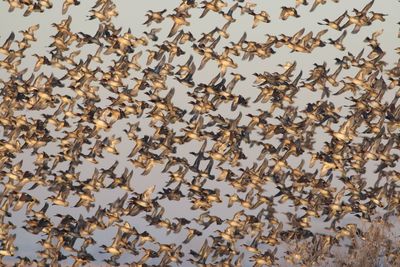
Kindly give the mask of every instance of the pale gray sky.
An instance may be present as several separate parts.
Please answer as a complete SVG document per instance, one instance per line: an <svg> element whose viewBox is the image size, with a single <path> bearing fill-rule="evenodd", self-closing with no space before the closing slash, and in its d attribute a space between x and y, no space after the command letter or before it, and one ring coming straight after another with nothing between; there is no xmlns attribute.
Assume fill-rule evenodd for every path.
<svg viewBox="0 0 400 267"><path fill-rule="evenodd" d="M385 22L375 21L371 26L363 27L358 34L351 34L352 25L344 41L346 51L342 52L328 44L322 48L316 48L311 54L293 53L286 47L275 49L276 53L265 60L256 58L252 61L243 61L239 58L234 59L239 66L234 71L248 77L245 81L239 82L233 92L254 99L260 91L253 86L254 78L253 73L282 71L278 64L297 61L295 76L302 70L305 79L314 62L320 64L327 62L332 71L338 67L334 65L334 58L340 58L348 53L357 54L364 48L369 51L363 40L377 30L384 29L383 35L379 38L382 48L386 53L384 59L388 64L389 69L399 59L394 50L400 43L397 37L400 5L396 0L375 0L372 11L388 14ZM245 31L248 39L260 42L267 40L266 34L278 35L282 33L290 36L304 27L306 33L310 31L317 32L328 27L318 25L324 18L335 19L346 10L360 9L370 1L363 0L341 1L337 3L328 0L326 5L320 6L313 12L309 13L310 5L298 7L300 18L290 18L284 21L278 19L281 6L294 6L294 0L272 1L253 1L257 4L256 11L267 10L273 22L266 24L261 22L257 28L251 29L252 17L248 15L241 16L238 9L233 16L238 20L229 27L230 38L219 43L217 48L218 52L230 41L237 42ZM96 1L82 0L80 5L71 7L66 15L61 15L62 1L54 1L54 7L41 13L34 13L27 17L22 17L23 11L17 10L11 13L7 12L8 5L4 0L0 4L1 25L0 30L0 45L4 42L12 31L16 33L16 39L22 38L18 32L34 24L41 24L36 34L38 41L33 43L22 63L20 68L29 67L27 78L32 71L34 62L33 54L45 55L49 53L50 36L56 33L56 29L50 23L59 22L70 14L73 18L71 28L75 32L81 31L92 35L97 31L98 20L88 20L89 11ZM161 1L152 0L140 1L114 1L120 15L112 21L125 32L129 28L134 36L143 36L143 31L160 27L159 42L165 39L172 25L172 20L168 18L161 24L153 24L148 28L143 25L146 11L167 9L169 14L180 2L175 0ZM109 167L117 158L120 163L115 171L121 175L125 167L134 168L127 158L134 144L126 139L122 130L127 128L126 123L133 120L125 119L115 123L112 130L103 136L110 136L115 134L124 138L118 146L120 156L107 154L97 167ZM13 212L12 220L19 228L13 231L17 234L16 244L19 248L16 255L34 257L39 247L35 242L41 239L20 228L26 218L23 208L20 212ZM183 28L199 38L202 32L209 32L216 26L222 27L225 22L221 15L209 12L205 18L199 19L202 10L196 9L191 12L190 26ZM169 177L161 172L162 166L157 166L148 176L141 176L142 169L134 169L133 187L137 192L141 192L153 184L157 185L156 192L160 191ZM148 227L141 214L138 218L124 218L141 231L147 230L156 237L159 242L180 243L185 238L186 230L177 235L171 234L167 236L163 230ZM184 216L190 218L196 217L202 212L190 210L191 203L184 198L178 203L161 202L166 208L166 218ZM113 228L105 231L96 231L94 238L98 243L88 250L100 261L107 258L107 254L99 254L99 246L104 244L109 245L117 229ZM222 104L218 111L213 113L234 119L240 111L245 114L261 109L265 110L270 108L270 104L254 103L250 102L250 108L239 107L235 112L231 112L228 105ZM173 102L179 107L190 110L191 106L187 103L189 99L185 93L189 90L170 78L167 85L176 89ZM306 104L320 99L321 91L311 92L304 88L298 94L293 105L302 110ZM197 71L194 78L195 82L208 83L218 72L216 62L209 62L202 71ZM84 208L49 207L48 215L70 214L78 218L80 213L85 217L92 215L97 206L88 214ZM117 190L105 189L95 195L97 205L106 206L124 193ZM241 207L237 205L227 210L227 197L222 203L214 206L211 212L230 219ZM195 160L188 152L197 151L201 144L195 141L178 148L181 155L187 156L190 161ZM185 45L186 54L174 60L173 64L183 64L192 53L197 66L202 58L190 49L190 45ZM210 227L202 236L194 239L190 244L190 249L198 249L206 237L222 227ZM247 159L241 167L252 166L261 148L245 148ZM24 159L23 169L29 170L35 158L27 151L17 157L14 162ZM221 188L221 195L234 192L227 184L213 181L207 182L208 188ZM91 176L95 166L86 161L79 169L81 176L87 178ZM316 136L316 149L321 148L323 142L331 140L329 134L318 130ZM28 192L41 200L52 194L45 189L40 187ZM352 104L343 97L350 95L331 96L329 100L338 106ZM315 232L324 231L322 220L313 220L312 225ZM330 29L323 39L336 39L341 33ZM143 116L139 121L144 130L141 134L151 134L150 130L145 128L149 121ZM28 117L38 118L42 112L17 112ZM86 58L86 54L95 52L92 48L83 48L78 58ZM58 149L55 144L49 144L46 148L46 153L56 153ZM275 208L280 212L293 209L282 203ZM108 102L105 98L111 94L104 89L101 93L105 106ZM343 70L340 76L355 75L354 70ZM370 162L368 168L372 176L376 163ZM0 69L0 78L4 80L8 77L4 70ZM290 162L295 167L301 159L290 158ZM57 88L57 92L70 94L66 88ZM70 196L70 203L76 204L77 196ZM248 124L249 118L244 116L240 124ZM130 257L124 255L119 262L130 261ZM146 52L139 61L145 66ZM46 72L64 73L45 67ZM387 98L389 102L394 92L389 92ZM277 191L273 188L269 188L271 196ZM341 87L331 88L333 93ZM344 222L356 217L349 216ZM258 210L249 212L249 214L256 214ZM285 216L281 213L279 217L284 220ZM140 78L140 72L133 75ZM342 115L347 115L344 108ZM185 254L190 251L185 247ZM176 130L185 125L179 125ZM234 1L227 1L231 5ZM148 48L153 48L151 43ZM308 155L303 156L308 159Z"/></svg>

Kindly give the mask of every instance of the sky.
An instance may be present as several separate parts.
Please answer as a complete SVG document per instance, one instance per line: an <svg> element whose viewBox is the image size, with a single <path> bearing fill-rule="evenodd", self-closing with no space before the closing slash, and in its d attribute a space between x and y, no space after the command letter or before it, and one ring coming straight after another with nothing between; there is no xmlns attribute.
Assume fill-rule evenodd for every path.
<svg viewBox="0 0 400 267"><path fill-rule="evenodd" d="M276 49L276 53L266 59L256 58L250 61L235 59L239 67L233 71L246 77L245 81L239 82L233 92L254 99L260 92L254 85L254 73L283 71L278 65L296 61L297 65L294 76L303 71L303 78L307 77L314 63L321 64L326 61L331 71L336 70L335 58L341 58L349 52L356 55L364 48L368 49L364 40L374 32L383 29L383 34L379 38L382 49L387 53L383 59L388 63L387 68L395 65L399 58L395 51L399 44L397 23L399 19L400 2L392 0L376 0L372 8L373 11L384 13L388 15L385 22L375 21L372 25L362 28L358 34L350 34L352 27L348 28L348 33L344 41L346 51L340 51L330 45L315 49L311 54L291 52L287 47ZM310 30L315 34L327 27L317 24L325 18L332 20L341 15L345 10L360 9L370 2L363 0L341 1L337 3L330 1L310 13L310 6L300 6L298 10L300 18L290 18L285 21L278 19L282 6L294 6L294 0L270 1L254 1L257 11L266 10L270 16L271 23L260 23L255 29L251 29L252 17L248 15L241 16L238 9L233 15L237 19L229 28L229 38L221 40L216 49L220 52L230 42L237 42L245 31L248 39L263 43L267 38L267 34L274 35L285 34L290 36L304 27L307 34ZM19 69L28 68L28 73L32 72L35 61L33 54L46 55L50 50L51 37L57 30L50 24L59 22L68 16L72 17L71 32L83 32L92 35L97 31L98 20L87 20L95 0L82 0L80 5L70 7L66 15L61 15L62 1L54 1L54 7L41 13L34 13L27 17L23 17L23 11L7 12L8 6L6 1L0 2L0 15L2 22L0 29L0 45L4 42L12 31L20 38L19 32L35 24L41 25L36 34L37 41L33 43ZM148 176L141 175L142 170L134 168L127 158L135 143L126 139L122 131L127 128L127 123L137 121L128 118L116 122L110 132L104 133L104 136L122 136L122 141L118 146L119 156L109 154L96 165L86 162L79 167L80 177L90 178L95 168L106 168L119 161L116 172L120 174L127 168L135 170L132 185L136 192L142 192L152 185L156 185L156 192L161 191L169 175L161 172L163 166L156 166ZM133 35L139 37L152 28L162 28L158 36L161 41L166 38L172 25L172 19L166 18L162 24L153 24L150 28L144 25L146 11L167 9L167 15L181 2L176 0L162 1L150 0L132 1L114 0L119 14L112 22L123 31L130 29ZM14 232L18 235L15 243L19 249L15 255L34 257L39 247L37 243L40 237L32 235L20 227L26 218L24 209L12 213L12 222L18 226ZM71 214L76 218L81 214L85 217L93 215L99 205L103 207L125 194L120 190L105 189L95 194L96 206L89 213L82 207L76 208L53 206L49 208L48 215ZM198 38L205 32L224 25L224 19L217 13L209 12L206 17L200 19L201 9L197 8L191 12L190 26L184 28ZM148 226L141 215L134 218L124 218L141 231L147 230L157 237L158 242L180 243L185 237L185 230L176 235L166 235L165 231ZM190 210L191 203L185 198L178 203L163 201L168 219L179 216L193 219L202 212ZM94 238L98 243L87 251L97 258L99 265L108 255L99 253L101 244L109 244L116 231L114 227L103 231L95 231ZM267 110L271 107L269 103L255 103L251 101L248 108L240 107L234 112L230 111L229 105L222 105L213 115L220 114L228 118L235 118L240 113L255 113L258 109ZM181 108L191 110L186 88L170 78L167 86L175 88L174 104ZM322 93L303 89L298 93L293 105L302 110L307 104L319 100ZM219 72L215 62L209 62L203 70L196 72L194 79L196 83L207 83ZM213 206L211 212L225 218L230 218L242 208L237 205L227 209L227 197L222 202ZM188 152L197 152L202 142L191 142L179 147L179 154L193 161L194 157ZM194 55L196 66L200 63L201 57L192 50L189 45L184 45L185 55L174 60L174 64L184 64L190 55ZM32 168L35 157L27 151L16 156L15 162L23 160L23 169L28 170ZM243 161L241 168L253 165L261 149L246 147L247 160ZM350 95L343 94L339 96L332 95L328 100L341 107L344 115L350 102L346 97ZM191 249L199 249L205 238L222 227L210 227L202 236L194 239L190 244ZM210 181L206 184L211 188L220 188L222 195L235 193L227 183ZM324 142L330 140L329 134L319 130L315 136L316 140L315 149L321 149ZM51 195L46 188L39 187L34 190L25 191L42 200ZM152 130L148 127L149 119L142 116L139 123L143 129L142 134L152 134ZM320 220L316 220L311 222L313 231L323 233L326 225ZM15 114L21 114L29 118L39 118L43 111L19 111ZM279 204L277 208L280 219L285 220L284 211L294 210L287 204ZM94 53L94 47L84 47L76 58L83 58ZM376 163L371 162L366 166L370 177L369 183L375 183L373 171L376 167ZM109 103L106 98L112 94L106 90L100 88L101 104L105 106ZM336 39L342 33L330 29L322 39ZM309 155L305 155L300 158L290 158L291 165L296 166L302 159L309 160ZM56 144L48 144L44 150L48 153L55 153L58 149ZM60 75L64 72L45 67L44 71ZM341 77L355 75L353 70L341 72ZM67 88L56 88L58 93L70 94ZM0 68L0 79L7 79L8 74ZM147 52L140 59L141 65L145 66ZM240 124L247 124L250 118L243 116ZM269 194L273 195L277 192L275 188L267 188ZM390 91L386 96L389 102L395 91ZM71 195L69 203L75 203L78 198ZM342 223L355 220L355 216L344 219ZM103 65L110 63L113 57L107 57ZM179 123L175 126L177 131L185 125ZM129 261L129 256L123 256L121 262ZM226 1L230 7L234 1ZM331 88L332 92L337 92L338 88ZM257 214L259 209L248 213ZM60 134L50 129L55 136ZM141 74L132 73L135 78ZM0 135L4 134L0 126ZM276 144L279 140L270 140ZM147 49L153 48L151 43Z"/></svg>

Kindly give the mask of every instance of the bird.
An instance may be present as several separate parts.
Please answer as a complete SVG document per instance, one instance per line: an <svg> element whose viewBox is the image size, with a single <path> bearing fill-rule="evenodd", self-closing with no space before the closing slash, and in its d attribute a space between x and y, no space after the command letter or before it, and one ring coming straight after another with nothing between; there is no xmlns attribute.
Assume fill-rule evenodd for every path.
<svg viewBox="0 0 400 267"><path fill-rule="evenodd" d="M225 13L222 11L217 12L222 15L228 22L232 23L236 21L233 17L232 15L235 10L239 7L239 3L235 3L235 4L231 6L227 13Z"/></svg>
<svg viewBox="0 0 400 267"><path fill-rule="evenodd" d="M150 26L151 25L153 21L157 23L161 23L165 19L163 16L167 9L164 9L160 11L156 11L148 10L146 16L147 16L147 20L142 24L148 26Z"/></svg>
<svg viewBox="0 0 400 267"><path fill-rule="evenodd" d="M297 9L292 7L288 7L282 6L281 9L282 9L280 14L279 18L283 20L287 20L288 18L292 16L299 19L300 15L298 15Z"/></svg>
<svg viewBox="0 0 400 267"><path fill-rule="evenodd" d="M170 14L166 16L172 19L174 23L168 35L168 37L171 37L175 35L178 31L180 27L185 26L189 26L190 24L191 23L187 21L185 16L182 14L178 14L180 13L172 15Z"/></svg>
<svg viewBox="0 0 400 267"><path fill-rule="evenodd" d="M200 8L204 9L202 13L199 18L204 18L207 14L209 11L218 12L224 7L228 6L226 5L228 4L223 1L219 0L210 0L209 2L205 1L203 1L200 3L204 6Z"/></svg>
<svg viewBox="0 0 400 267"><path fill-rule="evenodd" d="M10 53L10 48L15 37L15 33L13 32L12 31L6 40L0 48L0 53L6 56L8 56Z"/></svg>
<svg viewBox="0 0 400 267"><path fill-rule="evenodd" d="M269 14L265 11L264 10L259 13L252 12L250 13L253 17L253 23L252 27L253 29L257 27L258 26L260 22L269 23L271 22Z"/></svg>
<svg viewBox="0 0 400 267"><path fill-rule="evenodd" d="M346 10L345 12L336 19L332 21L329 21L331 20L325 18L325 19L322 20L326 23L324 24L319 22L318 24L321 25L326 25L335 30L336 30L340 31L342 28L340 25L343 20L343 19L347 17L348 11Z"/></svg>
<svg viewBox="0 0 400 267"><path fill-rule="evenodd" d="M62 9L62 13L63 15L66 14L70 6L75 5L75 6L80 4L81 3L77 0L64 0Z"/></svg>
<svg viewBox="0 0 400 267"><path fill-rule="evenodd" d="M347 34L347 32L345 29L340 36L335 40L333 40L330 38L328 39L329 43L333 45L333 46L339 50L344 51L345 49L344 44L343 46L343 41Z"/></svg>
<svg viewBox="0 0 400 267"><path fill-rule="evenodd" d="M155 35L161 31L161 28L154 28L149 31L151 32L147 32L145 31L144 33L148 38L154 42L156 42L158 39L157 35Z"/></svg>

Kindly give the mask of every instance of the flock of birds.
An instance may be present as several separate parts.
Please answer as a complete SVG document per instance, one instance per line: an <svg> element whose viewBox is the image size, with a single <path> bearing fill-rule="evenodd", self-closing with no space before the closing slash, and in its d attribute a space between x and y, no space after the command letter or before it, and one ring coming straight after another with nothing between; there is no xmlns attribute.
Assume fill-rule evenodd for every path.
<svg viewBox="0 0 400 267"><path fill-rule="evenodd" d="M336 67L331 71L327 63L315 64L308 74L296 70L296 62L281 64L282 72L254 73L250 78L234 72L241 60L266 59L283 47L295 53L312 53L314 49L330 45L345 52L344 41L348 32L354 34L378 21L385 21L386 14L372 11L374 0L358 10L346 11L337 18L325 19L318 23L325 28L316 34L303 28L293 35L268 35L265 42L251 41L244 32L239 41L218 48L221 40L230 40L229 29L240 16L252 16L254 29L270 22L272 17L265 11L258 10L256 4L242 0L231 1L215 0L207 1L183 0L174 10L147 11L145 26L173 22L166 39L158 39L162 28L155 28L138 35L118 27L111 21L118 15L117 6L110 0L97 0L87 19L99 22L95 35L71 30L71 15L52 25L55 29L49 53L44 55L32 54L36 59L34 66L22 69L20 65L36 38L37 24L15 35L13 31L0 47L1 61L0 127L2 134L0 141L0 259L15 259L15 266L58 266L70 259L75 267L97 261L90 251L97 240L92 236L112 227L117 230L111 242L98 246L109 257L104 261L110 265L148 266L152 265L241 266L246 262L255 266L276 266L281 258L292 264L311 265L322 262L332 256L331 248L345 244L348 248L365 234L358 223L343 223L347 217L372 222L378 214L383 222L399 215L400 191L399 153L400 143L400 60L391 67L383 59L386 53L378 40L383 31L375 32L364 40L366 47L356 55L349 52L332 62ZM41 238L36 258L26 257L17 247L13 213L25 210L24 230ZM212 11L227 20L224 25L196 37L188 29L193 11L201 8L200 18L207 18ZM7 0L10 12L24 8L24 17L54 7L50 0ZM293 7L282 7L279 20L291 20L300 17L300 9L309 4L311 13L329 0L296 0ZM163 166L157 182L163 187L159 192L154 185L139 193L131 181L137 169L137 175L151 175L154 166ZM167 201L178 205L186 198L199 216L192 218L167 216L163 203ZM296 244L311 238L314 249L313 257L303 257L298 249L277 253L282 244ZM107 206L97 206L94 194L108 189L117 189L126 193ZM111 154L118 156L124 139L133 147L127 158L121 158L104 168L96 167L99 161ZM303 90L320 91L321 98L300 110L296 105L297 94ZM53 206L83 208L94 215L75 217L67 213L47 216ZM197 73L207 65L216 63L220 71L208 82L195 82ZM156 228L171 236L184 231L186 236L181 242L161 243L151 231ZM243 96L239 88L242 81L251 78L260 95L253 99ZM232 218L223 218L212 211L214 204L240 208ZM24 170L24 163L16 158L25 152L35 157L33 170ZM311 220L320 220L330 225L325 234L311 229ZM144 217L148 225L147 231L139 231L128 218ZM346 107L330 102L331 95L343 95L352 104ZM319 150L314 147L319 130L331 137ZM177 94L186 94L192 110L187 110L174 100ZM40 200L29 192L37 188L45 188L52 195ZM180 155L179 149L186 144L202 146L186 156ZM117 123L125 120L122 136L108 134ZM267 107L245 115L241 112L258 102ZM69 7L81 4L76 0L64 0L62 15L67 14ZM79 169L95 165L92 177L81 177ZM245 163L250 156L243 151L247 145L255 158L248 167ZM239 115L232 118L220 110L224 105ZM290 212L280 211L276 206L285 203L294 209ZM337 40L324 38L328 31L338 31ZM392 258L398 258L400 252L394 248L385 252ZM93 52L82 59L77 59L86 46ZM194 240L203 238L200 250L190 246ZM115 170L124 161L129 162L122 174ZM29 118L28 112L44 112L39 118ZM369 175L366 165L372 162L376 167ZM47 148L54 143L59 150L56 154ZM209 235L204 235L209 227L218 227ZM121 262L122 255L132 255L127 262ZM180 90L167 85L173 79ZM100 95L105 90L110 95L106 100ZM151 134L142 134L145 127L151 129ZM186 61L182 66L175 62L182 58ZM302 161L294 166L291 162L296 158Z"/></svg>

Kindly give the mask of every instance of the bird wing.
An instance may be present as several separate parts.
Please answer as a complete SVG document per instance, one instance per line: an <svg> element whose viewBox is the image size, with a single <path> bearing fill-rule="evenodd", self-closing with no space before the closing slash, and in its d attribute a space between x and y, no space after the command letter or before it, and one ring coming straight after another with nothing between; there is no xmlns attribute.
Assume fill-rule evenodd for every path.
<svg viewBox="0 0 400 267"><path fill-rule="evenodd" d="M374 0L373 0L367 4L360 12L364 14L366 14L370 8L371 8L374 3Z"/></svg>
<svg viewBox="0 0 400 267"><path fill-rule="evenodd" d="M180 26L179 24L175 23L174 22L173 26L170 31L168 35L168 38L174 36L177 32Z"/></svg>

